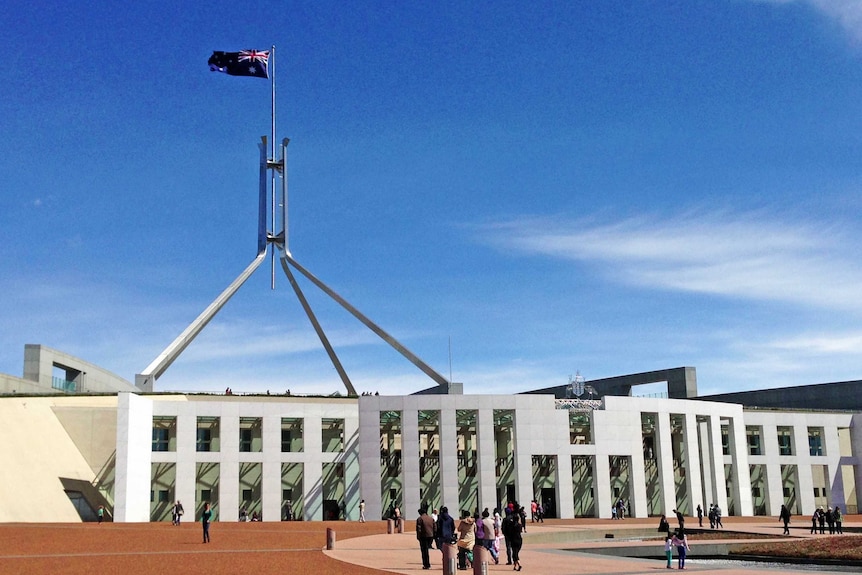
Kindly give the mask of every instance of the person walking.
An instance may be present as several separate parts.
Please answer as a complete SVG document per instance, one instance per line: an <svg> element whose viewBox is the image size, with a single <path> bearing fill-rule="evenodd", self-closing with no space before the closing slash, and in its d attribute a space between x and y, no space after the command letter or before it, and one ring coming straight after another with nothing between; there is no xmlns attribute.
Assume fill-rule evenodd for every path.
<svg viewBox="0 0 862 575"><path fill-rule="evenodd" d="M366 500L362 499L359 504L359 522L366 522L365 511L365 501Z"/></svg>
<svg viewBox="0 0 862 575"><path fill-rule="evenodd" d="M423 507L418 510L419 516L416 521L416 536L420 546L423 569L427 570L431 568L430 563L429 551L433 542L435 525L432 519L427 513L427 508Z"/></svg>
<svg viewBox="0 0 862 575"><path fill-rule="evenodd" d="M819 529L819 534L825 534L825 528L826 516L825 512L821 506L818 510L818 520L817 518Z"/></svg>
<svg viewBox="0 0 862 575"><path fill-rule="evenodd" d="M445 544L454 544L457 538L454 520L449 513L448 507L444 506L441 509L436 522L436 533L437 539L436 544L438 549L442 551Z"/></svg>
<svg viewBox="0 0 862 575"><path fill-rule="evenodd" d="M829 534L835 534L835 527L834 514L832 508L828 507L826 512L825 519L827 523L828 527Z"/></svg>
<svg viewBox="0 0 862 575"><path fill-rule="evenodd" d="M485 508L481 514L482 530L482 538L481 545L489 551L496 565L499 563L499 558L497 553L494 548L495 532L494 522L490 515L488 508ZM477 533L477 538L479 537Z"/></svg>
<svg viewBox="0 0 862 575"><path fill-rule="evenodd" d="M522 567L520 560L520 552L523 543L522 534L522 515L519 511L510 515L511 521L505 522L503 526L504 531L504 535L511 544L513 566L513 570L517 571L521 571Z"/></svg>
<svg viewBox="0 0 862 575"><path fill-rule="evenodd" d="M172 513L172 517L173 525L178 526L180 525L181 519L184 513L183 507L180 501L177 500L173 508Z"/></svg>
<svg viewBox="0 0 862 575"><path fill-rule="evenodd" d="M719 505L715 505L714 509L716 528L723 528L722 517L722 511Z"/></svg>
<svg viewBox="0 0 862 575"><path fill-rule="evenodd" d="M209 531L212 514L209 503L205 503L201 518L203 533L203 543L210 543L210 535Z"/></svg>
<svg viewBox="0 0 862 575"><path fill-rule="evenodd" d="M790 535L789 528L789 524L791 519L791 515L786 505L782 505L780 512L779 519L783 524L783 535Z"/></svg>
<svg viewBox="0 0 862 575"><path fill-rule="evenodd" d="M816 534L817 532L819 514L819 510L816 509L813 514L811 518L811 523L810 534Z"/></svg>
<svg viewBox="0 0 862 575"><path fill-rule="evenodd" d="M472 564L472 550L475 543L474 527L475 521L466 510L462 512L460 521L457 527L458 538L457 542L458 552L458 570L467 570L467 563L468 559Z"/></svg>
<svg viewBox="0 0 862 575"><path fill-rule="evenodd" d="M511 522L516 520L515 515L508 505L505 509L505 518L502 519L500 530L503 536L506 547L506 552L507 560L506 565L512 565L512 545L508 535L509 529L508 524Z"/></svg>
<svg viewBox="0 0 862 575"><path fill-rule="evenodd" d="M686 569L685 562L687 551L689 550L689 546L686 535L683 531L678 531L673 537L672 541L677 550L678 556L678 568L682 570Z"/></svg>
<svg viewBox="0 0 862 575"><path fill-rule="evenodd" d="M104 505L100 505L98 509L98 524L102 524L104 518L104 514L105 508L104 510Z"/></svg>
<svg viewBox="0 0 862 575"><path fill-rule="evenodd" d="M701 529L703 526L703 514L704 516L703 509L701 505L702 504L698 504L696 510L699 526Z"/></svg>
<svg viewBox="0 0 862 575"><path fill-rule="evenodd" d="M836 534L843 534L843 518L839 507L836 506L834 513L834 517L836 528Z"/></svg>

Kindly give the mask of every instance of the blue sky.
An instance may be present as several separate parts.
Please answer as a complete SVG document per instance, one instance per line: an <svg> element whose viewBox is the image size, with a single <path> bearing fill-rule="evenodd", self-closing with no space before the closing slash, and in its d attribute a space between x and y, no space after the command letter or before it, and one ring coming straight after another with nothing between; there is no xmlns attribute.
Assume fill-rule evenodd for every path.
<svg viewBox="0 0 862 575"><path fill-rule="evenodd" d="M87 359L132 380L252 261L256 248L257 142L269 132L270 82L211 73L205 64L212 51L277 46L278 137L290 137L290 246L294 257L442 374L463 382L468 393L506 393L566 383L577 370L588 379L680 366L696 366L701 394L862 378L862 255L862 1L767 1L733 0L546 2L283 2L241 8L234 3L90 2L84 7L10 0L0 21L6 63L0 70L0 267L0 372L21 375L24 343L41 343ZM157 389L329 393L343 388L281 271L272 292L267 262L157 383ZM306 294L358 390L400 395L434 383L305 281Z"/></svg>

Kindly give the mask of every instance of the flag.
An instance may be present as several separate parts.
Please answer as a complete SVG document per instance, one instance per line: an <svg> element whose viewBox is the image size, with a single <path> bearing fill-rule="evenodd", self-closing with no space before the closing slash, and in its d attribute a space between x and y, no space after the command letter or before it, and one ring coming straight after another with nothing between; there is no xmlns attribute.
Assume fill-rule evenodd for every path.
<svg viewBox="0 0 862 575"><path fill-rule="evenodd" d="M246 76L268 78L268 67L269 51L245 50L237 52L214 51L208 62L211 71L215 71L237 76Z"/></svg>

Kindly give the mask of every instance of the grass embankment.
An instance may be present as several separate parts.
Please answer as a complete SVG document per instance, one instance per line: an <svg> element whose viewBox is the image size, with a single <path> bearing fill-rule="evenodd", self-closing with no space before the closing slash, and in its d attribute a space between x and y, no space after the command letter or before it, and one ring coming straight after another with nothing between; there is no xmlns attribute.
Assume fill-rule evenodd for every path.
<svg viewBox="0 0 862 575"><path fill-rule="evenodd" d="M835 536L827 538L786 540L747 544L734 548L729 555L748 555L825 561L829 560L862 562L862 537L850 536Z"/></svg>

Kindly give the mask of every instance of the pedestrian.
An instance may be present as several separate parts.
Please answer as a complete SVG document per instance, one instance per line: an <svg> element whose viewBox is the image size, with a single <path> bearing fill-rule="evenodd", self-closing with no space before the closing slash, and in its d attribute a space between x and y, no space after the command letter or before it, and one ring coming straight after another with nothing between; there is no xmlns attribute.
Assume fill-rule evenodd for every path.
<svg viewBox="0 0 862 575"><path fill-rule="evenodd" d="M537 514L538 522L544 523L545 506L544 505L541 501L537 503Z"/></svg>
<svg viewBox="0 0 862 575"><path fill-rule="evenodd" d="M501 523L500 530L503 536L506 547L506 552L507 560L506 565L512 565L512 545L508 535L510 528L509 523L516 520L515 515L511 510L511 506L507 506L505 509L505 517Z"/></svg>
<svg viewBox="0 0 862 575"><path fill-rule="evenodd" d="M536 500L534 499L535 500L531 500L530 506L531 512L531 522L537 522L538 518L537 516L538 512L538 504Z"/></svg>
<svg viewBox="0 0 862 575"><path fill-rule="evenodd" d="M181 518L184 513L183 507L180 501L178 499L173 507L172 516L173 523L175 526L179 526L181 522Z"/></svg>
<svg viewBox="0 0 862 575"><path fill-rule="evenodd" d="M714 508L714 509L716 528L723 528L723 524L721 519L722 517L722 512L720 507L716 504Z"/></svg>
<svg viewBox="0 0 862 575"><path fill-rule="evenodd" d="M427 570L431 568L430 563L429 550L432 546L434 535L434 531L435 527L433 521L427 512L427 508L423 507L418 510L419 516L416 521L416 536L420 546L423 569Z"/></svg>
<svg viewBox="0 0 862 575"><path fill-rule="evenodd" d="M365 501L366 500L362 499L359 504L359 522L366 522L365 511Z"/></svg>
<svg viewBox="0 0 862 575"><path fill-rule="evenodd" d="M819 534L825 534L825 527L826 517L825 512L821 506L818 510L818 518Z"/></svg>
<svg viewBox="0 0 862 575"><path fill-rule="evenodd" d="M658 528L658 532L665 533L670 533L670 529L669 524L664 514L662 514L659 523Z"/></svg>
<svg viewBox="0 0 862 575"><path fill-rule="evenodd" d="M210 535L209 531L212 514L209 503L205 503L201 518L202 525L203 531L203 543L210 543Z"/></svg>
<svg viewBox="0 0 862 575"><path fill-rule="evenodd" d="M669 530L665 535L665 545L666 569L672 569L673 543L673 538Z"/></svg>
<svg viewBox="0 0 862 575"><path fill-rule="evenodd" d="M481 515L481 522L482 526L481 537L480 537L478 529L479 522L477 520L477 539L481 539L481 545L487 549L491 555L496 565L499 563L499 558L497 553L494 548L495 532L494 522L491 518L488 508L485 508Z"/></svg>
<svg viewBox="0 0 862 575"><path fill-rule="evenodd" d="M444 506L441 509L436 522L436 530L437 538L436 545L442 552L444 544L454 544L457 540L454 520L449 513L448 507Z"/></svg>
<svg viewBox="0 0 862 575"><path fill-rule="evenodd" d="M816 508L811 518L811 523L810 534L816 534L818 525L819 514L819 510Z"/></svg>
<svg viewBox="0 0 862 575"><path fill-rule="evenodd" d="M825 519L827 523L829 532L831 534L835 534L835 524L833 510L829 506L826 512Z"/></svg>
<svg viewBox="0 0 862 575"><path fill-rule="evenodd" d="M702 504L698 504L696 509L699 526L701 529L703 526L703 509L701 505Z"/></svg>
<svg viewBox="0 0 862 575"><path fill-rule="evenodd" d="M524 526L523 518L526 512L514 513L510 516L512 520L506 523L503 528L505 529L504 535L511 544L513 566L513 570L517 571L521 571L522 567L520 560L520 552L523 541L521 533ZM522 506L519 510L523 510Z"/></svg>
<svg viewBox="0 0 862 575"><path fill-rule="evenodd" d="M834 513L834 517L836 526L836 530L837 534L843 534L843 520L840 508L836 506Z"/></svg>
<svg viewBox="0 0 862 575"><path fill-rule="evenodd" d="M686 554L689 549L689 545L685 533L679 530L673 537L672 541L677 550L678 556L678 568L682 570L686 569L685 564Z"/></svg>
<svg viewBox="0 0 862 575"><path fill-rule="evenodd" d="M98 524L102 524L104 516L104 505L100 505L98 509Z"/></svg>
<svg viewBox="0 0 862 575"><path fill-rule="evenodd" d="M676 516L678 522L679 528L679 532L684 533L685 527L685 520L684 516L681 512L676 509L672 510Z"/></svg>
<svg viewBox="0 0 862 575"><path fill-rule="evenodd" d="M458 570L466 570L468 560L472 565L472 550L475 544L474 525L474 519L470 516L469 511L462 511L460 522L457 527L458 538L457 542L458 552Z"/></svg>
<svg viewBox="0 0 862 575"><path fill-rule="evenodd" d="M779 519L783 524L783 535L790 535L789 528L789 524L791 519L791 515L786 505L782 505L780 512Z"/></svg>
<svg viewBox="0 0 862 575"><path fill-rule="evenodd" d="M715 527L715 514L714 507L715 507L713 503L711 503L708 510L708 517L710 525L710 529L714 529Z"/></svg>

